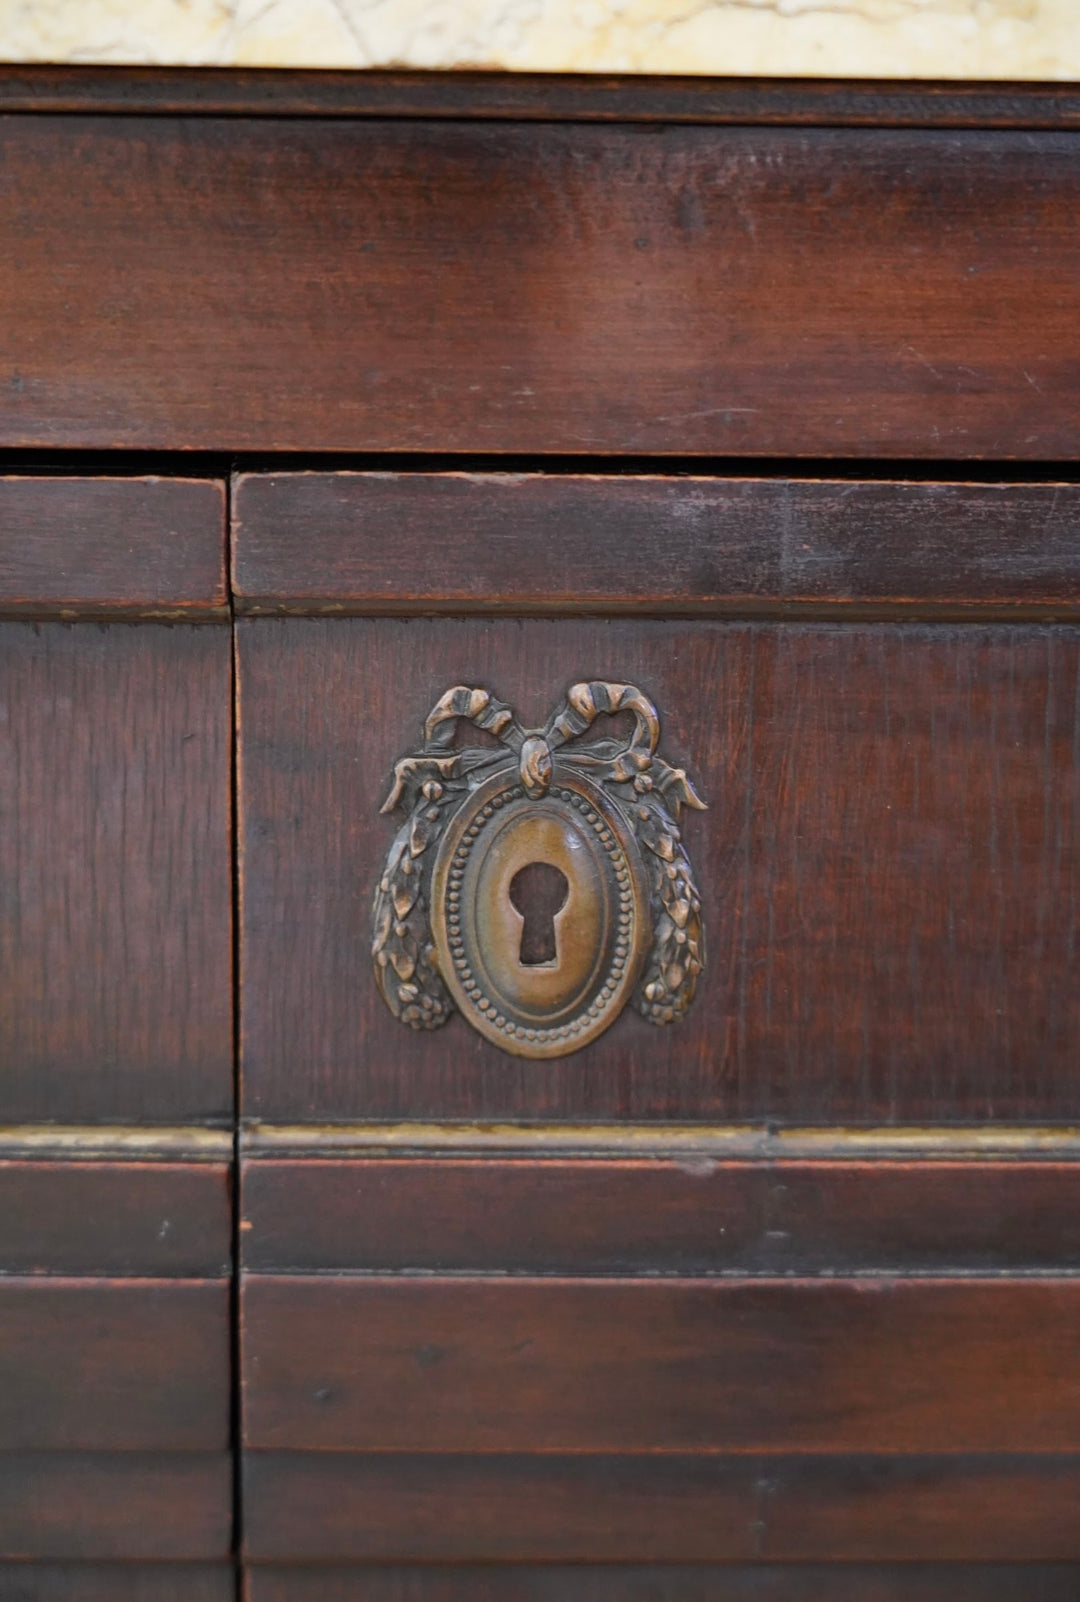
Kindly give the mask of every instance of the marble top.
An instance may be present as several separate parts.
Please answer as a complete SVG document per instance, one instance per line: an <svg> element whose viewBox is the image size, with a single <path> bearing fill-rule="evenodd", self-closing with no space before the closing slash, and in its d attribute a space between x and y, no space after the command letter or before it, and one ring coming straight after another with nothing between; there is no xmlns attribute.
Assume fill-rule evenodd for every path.
<svg viewBox="0 0 1080 1602"><path fill-rule="evenodd" d="M0 0L0 60L11 62L360 68L484 68L527 71L1080 81L1080 0Z"/></svg>

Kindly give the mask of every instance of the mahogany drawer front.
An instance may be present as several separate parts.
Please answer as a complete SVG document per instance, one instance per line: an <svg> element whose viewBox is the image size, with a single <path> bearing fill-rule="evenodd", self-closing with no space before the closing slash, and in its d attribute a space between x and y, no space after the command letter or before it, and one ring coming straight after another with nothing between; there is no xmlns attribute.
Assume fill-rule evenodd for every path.
<svg viewBox="0 0 1080 1602"><path fill-rule="evenodd" d="M225 1558L230 1548L232 1515L232 1468L230 1456L229 1291L227 1281L78 1280L39 1278L0 1281L0 1560L184 1560Z"/></svg>
<svg viewBox="0 0 1080 1602"><path fill-rule="evenodd" d="M81 1160L46 1150L36 1159L0 1155L0 1262L6 1275L110 1278L228 1279L232 1266L232 1170L223 1151L199 1161L164 1158L137 1145L134 1154L123 1160L101 1154ZM83 1133L83 1146L91 1143L93 1135Z"/></svg>
<svg viewBox="0 0 1080 1602"><path fill-rule="evenodd" d="M0 1595L3 1591L3 1561L151 1561L224 1559L230 1550L233 1500L231 1447L229 1280L72 1278L0 1278Z"/></svg>
<svg viewBox="0 0 1080 1602"><path fill-rule="evenodd" d="M952 616L1075 616L1080 610L1080 488L1070 483L957 483L614 473L380 472L265 472L236 474L232 488L232 588L238 613L281 613L488 612L794 616L806 612L847 617L869 610Z"/></svg>
<svg viewBox="0 0 1080 1602"><path fill-rule="evenodd" d="M1073 1279L973 1280L790 1279L644 1280L361 1277L349 1278L248 1277L244 1289L245 1441L264 1450L414 1452L574 1452L1067 1453L1077 1445L1080 1409L1076 1348L1080 1319L1080 1282Z"/></svg>
<svg viewBox="0 0 1080 1602"><path fill-rule="evenodd" d="M0 1052L6 1068L0 1083L0 1118L5 1122L189 1122L228 1118L231 1109L230 706L230 638L226 625L6 623L0 625L0 871L6 889L0 909Z"/></svg>
<svg viewBox="0 0 1080 1602"><path fill-rule="evenodd" d="M785 1157L772 1150L739 1161L711 1155L707 1135L655 1135L686 1146L666 1156L603 1155L599 1133L581 1130L579 1155L545 1154L543 1132L519 1132L517 1154L474 1151L434 1155L417 1130L411 1149L325 1156L325 1130L246 1136L241 1215L244 1551L251 1595L335 1596L334 1584L418 1587L435 1583L432 1569L397 1577L370 1565L498 1564L483 1585L509 1585L506 1564L607 1564L616 1596L638 1565L784 1564L789 1585L816 1563L918 1564L1080 1562L1075 1506L1080 1491L1076 1162L980 1158L910 1161L884 1150L866 1161ZM663 1585L720 1585L719 1570L663 1572ZM324 1565L364 1564L331 1582ZM874 1585L899 1579L883 1568Z"/></svg>
<svg viewBox="0 0 1080 1602"><path fill-rule="evenodd" d="M885 1278L629 1279L496 1277L249 1276L242 1290L245 1554L251 1563L643 1563L1080 1561L1077 1527L1080 1287L1074 1279Z"/></svg>
<svg viewBox="0 0 1080 1602"><path fill-rule="evenodd" d="M1080 447L1076 379L1080 297L1080 133L1001 129L662 126L304 117L121 115L4 117L1 275L9 385L0 412L0 443L8 447L553 453L1075 459Z"/></svg>
<svg viewBox="0 0 1080 1602"><path fill-rule="evenodd" d="M522 1132L515 1155L487 1151L439 1157L416 1146L408 1152L329 1157L317 1134L303 1156L248 1155L242 1166L241 1234L244 1271L253 1274L444 1274L623 1275L1068 1273L1080 1271L1080 1165L1075 1161L878 1156L793 1159L764 1143L756 1157L725 1158L692 1137L667 1156L553 1155L537 1132Z"/></svg>
<svg viewBox="0 0 1080 1602"><path fill-rule="evenodd" d="M228 1281L173 1281L12 1278L0 1280L0 1373L0 1446L5 1451L159 1451L224 1452L229 1440Z"/></svg>
<svg viewBox="0 0 1080 1602"><path fill-rule="evenodd" d="M185 1562L227 1558L231 1544L233 1465L226 1451L173 1453L157 1449L143 1452L0 1453L0 1595L5 1595L3 1560L33 1559L37 1562Z"/></svg>
<svg viewBox="0 0 1080 1602"><path fill-rule="evenodd" d="M230 894L231 674L225 558L224 485L217 480L57 476L0 479L0 618L0 643L0 984L0 1123L193 1123L229 1119L232 1104L231 899Z"/></svg>
<svg viewBox="0 0 1080 1602"><path fill-rule="evenodd" d="M1080 1486L1080 1456L770 1456L710 1454L370 1454L252 1451L244 1459L245 1556L254 1563L652 1563L973 1562L1080 1561L1075 1512Z"/></svg>
<svg viewBox="0 0 1080 1602"><path fill-rule="evenodd" d="M230 1562L142 1563L138 1562L70 1564L35 1563L32 1568L20 1562L0 1563L0 1594L6 1602L233 1602L236 1592L235 1570Z"/></svg>
<svg viewBox="0 0 1080 1602"><path fill-rule="evenodd" d="M37 1564L223 1560L230 1550L233 1495L229 1305L231 1262L230 1178L223 1135L219 1155L181 1161L155 1155L149 1134L131 1154L70 1157L56 1133L35 1157L7 1155L0 1164L0 1593L8 1595L8 1562L35 1560L33 1597L49 1595L52 1582ZM145 1576L148 1598L156 1595L156 1569ZM92 1139L85 1130L79 1141L86 1153Z"/></svg>
<svg viewBox="0 0 1080 1602"><path fill-rule="evenodd" d="M698 1119L800 1123L1067 1122L1080 1114L1074 1047L1080 1015L1074 948L1080 855L1076 710L1080 688L1080 631L1068 624L750 623L668 619L252 619L238 622L243 1079L246 1116L272 1122L372 1119ZM577 679L635 681L661 710L665 747L710 804L683 824L701 890L709 959L692 1010L679 1026L659 1030L628 1009L602 1037L571 1057L522 1064L454 1019L434 1032L405 1029L384 1006L369 968L370 904L395 827L380 815L394 763L448 685L482 685L513 706L525 724L540 724Z"/></svg>
<svg viewBox="0 0 1080 1602"><path fill-rule="evenodd" d="M130 616L229 617L225 568L225 484L219 480L182 478L56 475L48 477L19 474L0 478L0 615Z"/></svg>
<svg viewBox="0 0 1080 1602"><path fill-rule="evenodd" d="M232 1537L230 1135L205 1127L232 1117L232 1047L230 858L231 646L225 562L225 485L218 479L57 475L0 480L0 769L0 986L0 1123L0 1399L0 1596L206 1600L223 1596Z"/></svg>

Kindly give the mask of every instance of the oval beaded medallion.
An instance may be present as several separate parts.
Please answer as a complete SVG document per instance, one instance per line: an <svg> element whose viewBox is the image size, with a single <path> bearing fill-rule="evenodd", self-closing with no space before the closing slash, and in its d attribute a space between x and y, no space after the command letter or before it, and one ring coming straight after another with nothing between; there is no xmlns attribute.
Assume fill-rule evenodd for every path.
<svg viewBox="0 0 1080 1602"><path fill-rule="evenodd" d="M556 762L548 791L541 800L530 800L514 772L503 771L483 783L449 825L435 861L432 883L432 926L442 977L458 1007L478 1031L512 1053L534 1057L562 1056L596 1038L616 1019L637 979L647 943L647 894L638 847L624 819L598 787ZM529 915L515 904L515 880L539 863L563 881L557 909L539 916L551 931L538 956L527 949Z"/></svg>

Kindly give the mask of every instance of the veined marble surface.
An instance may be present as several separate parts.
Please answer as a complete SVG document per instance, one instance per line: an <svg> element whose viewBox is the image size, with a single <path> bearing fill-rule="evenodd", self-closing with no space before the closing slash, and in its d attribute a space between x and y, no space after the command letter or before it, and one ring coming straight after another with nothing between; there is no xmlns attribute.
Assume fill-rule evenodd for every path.
<svg viewBox="0 0 1080 1602"><path fill-rule="evenodd" d="M497 68L501 69L727 75L1080 79L1080 0L0 0L0 59L15 62L311 67Z"/></svg>

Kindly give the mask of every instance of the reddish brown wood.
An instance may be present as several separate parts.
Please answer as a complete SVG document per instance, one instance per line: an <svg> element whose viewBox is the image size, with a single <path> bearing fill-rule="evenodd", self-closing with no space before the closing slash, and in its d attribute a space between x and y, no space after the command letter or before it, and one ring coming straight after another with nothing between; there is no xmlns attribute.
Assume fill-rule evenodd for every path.
<svg viewBox="0 0 1080 1602"><path fill-rule="evenodd" d="M245 629L244 876L248 1107L269 1117L771 1118L815 1122L1076 1118L1079 635L1063 629L797 628L508 621ZM10 72L6 104L77 105L91 115L3 119L1 446L571 455L1075 458L1080 247L1077 133L706 127L732 121L1075 124L1073 92L926 91L698 85L260 77L84 79ZM254 1279L246 1348L251 1439L303 1453L254 1457L251 1541L264 1555L435 1560L428 1568L256 1572L251 1596L441 1599L982 1598L1072 1597L1080 1569L1008 1561L1076 1557L1078 1280L1032 1276L891 1281L885 1272L1075 1268L1069 1169L796 1167L789 1178L748 1169L570 1163L536 1172L445 1163L381 1168L396 1184L362 1220L335 1167L327 1226L278 1216L269 1265L300 1266L305 1232L334 1267L452 1267L491 1278ZM0 641L0 1119L226 1121L230 1112L229 668L225 630L7 627ZM389 834L375 814L391 763L445 683L479 669L532 714L613 653L660 700L672 753L698 772L714 806L694 836L710 913L711 976L689 1027L668 1039L629 1017L589 1057L526 1071L453 1028L421 1044L380 1014L367 977L367 901ZM326 482L257 548L242 507L240 583L252 608L715 612L823 608L1072 615L1078 603L1074 496L1052 488L759 487L752 517L731 487L630 486L427 478ZM222 1598L228 1533L229 1287L223 1280L56 1279L49 1272L192 1274L224 1268L222 1165L209 1192L153 1169L0 1168L16 1242L2 1263L45 1275L0 1281L0 1548L103 1567L2 1566L0 1595L35 1599ZM0 612L224 615L219 486L3 484ZM885 1454L844 1460L746 1456L795 1448ZM905 1560L891 1568L805 1568L822 1556ZM630 1281L520 1277L569 1270L650 1274ZM527 1222L557 1171L560 1196L533 1233ZM132 115L186 106L267 117ZM437 1563L481 1555L511 1561L480 1570ZM771 1275L678 1281L687 1269ZM183 1562L110 1569L116 1557Z"/></svg>
<svg viewBox="0 0 1080 1602"><path fill-rule="evenodd" d="M866 1271L893 1272L1066 1270L1080 1267L1080 1166L1074 1163L833 1161L727 1162L691 1153L680 1159L449 1158L259 1159L244 1164L242 1241L245 1267L256 1272L394 1270L554 1273L558 1274Z"/></svg>
<svg viewBox="0 0 1080 1602"><path fill-rule="evenodd" d="M0 1452L170 1451L221 1452L227 1448L229 1435L229 1286L221 1281L103 1281L14 1278L0 1281Z"/></svg>
<svg viewBox="0 0 1080 1602"><path fill-rule="evenodd" d="M109 67L4 64L0 69L0 107L5 111L223 114L310 116L361 116L724 123L767 125L1066 128L1080 125L1080 94L1069 84L852 81L627 76L591 74L290 70Z"/></svg>
<svg viewBox="0 0 1080 1602"><path fill-rule="evenodd" d="M232 1464L226 1453L122 1453L98 1454L48 1453L0 1454L0 1558L60 1561L159 1561L228 1558L232 1501Z"/></svg>
<svg viewBox="0 0 1080 1602"><path fill-rule="evenodd" d="M6 624L0 625L0 1022L0 1122L184 1120L228 1117L232 1104L230 844L230 640L225 626Z"/></svg>
<svg viewBox="0 0 1080 1602"><path fill-rule="evenodd" d="M231 1564L167 1564L71 1565L4 1563L0 1565L0 1594L6 1602L234 1602L236 1584Z"/></svg>
<svg viewBox="0 0 1080 1602"><path fill-rule="evenodd" d="M0 126L3 338L0 445L22 447L719 455L1073 459L1080 453L1080 148L1073 133L490 123L221 117L9 115Z"/></svg>
<svg viewBox="0 0 1080 1602"><path fill-rule="evenodd" d="M958 484L450 473L322 473L242 474L234 486L234 584L239 608L245 612L522 611L557 613L603 610L696 613L914 607L923 612L1046 610L1068 614L1080 608L1080 493L1066 485Z"/></svg>
<svg viewBox="0 0 1080 1602"><path fill-rule="evenodd" d="M1074 1602L1080 1570L1076 1565L926 1565L903 1563L894 1566L838 1565L807 1566L642 1567L593 1565L580 1567L541 1566L354 1568L252 1568L246 1576L246 1602L721 1602L908 1602Z"/></svg>
<svg viewBox="0 0 1080 1602"><path fill-rule="evenodd" d="M1080 1117L1075 1045L1080 1028L1075 946L1080 887L1080 633L1065 627L751 625L633 620L288 620L249 620L239 624L245 1106L249 1116L288 1121L369 1118L673 1118L802 1122L1067 1121ZM539 1063L510 1058L455 1018L439 1032L411 1033L384 1007L369 969L371 895L396 826L379 815L395 760L414 746L425 714L448 685L484 684L538 725L576 679L636 680L661 710L665 750L691 773L711 808L686 820L685 837L703 892L709 965L688 1020L660 1030L628 1010L603 1037L576 1056Z"/></svg>
<svg viewBox="0 0 1080 1602"><path fill-rule="evenodd" d="M230 1169L225 1162L69 1161L0 1161L0 1260L6 1273L165 1277L211 1277L229 1274L231 1257Z"/></svg>
<svg viewBox="0 0 1080 1602"><path fill-rule="evenodd" d="M0 613L34 615L170 614L185 617L228 615L224 557L225 486L219 481L150 478L24 477L0 477Z"/></svg>
<svg viewBox="0 0 1080 1602"><path fill-rule="evenodd" d="M473 1452L723 1450L829 1452L1069 1452L1080 1439L1080 1400L1076 1355L1080 1332L1080 1280L601 1280L251 1277L244 1288L244 1427L247 1446L270 1449Z"/></svg>
<svg viewBox="0 0 1080 1602"><path fill-rule="evenodd" d="M1000 1561L1080 1560L1080 1539L1076 1511L1080 1490L1080 1460L1073 1458L798 1458L564 1455L457 1457L253 1452L245 1461L245 1551L258 1562L673 1562L990 1560Z"/></svg>

